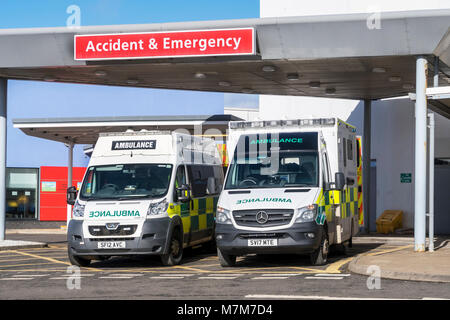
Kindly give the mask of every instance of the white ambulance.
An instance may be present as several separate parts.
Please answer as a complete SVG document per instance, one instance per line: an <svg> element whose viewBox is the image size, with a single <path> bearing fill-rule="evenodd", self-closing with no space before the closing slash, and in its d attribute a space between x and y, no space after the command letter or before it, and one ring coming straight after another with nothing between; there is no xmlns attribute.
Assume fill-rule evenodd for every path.
<svg viewBox="0 0 450 320"><path fill-rule="evenodd" d="M252 253L262 254L291 253L310 254L313 265L326 264L330 245L347 242L351 245L352 238L359 230L359 216L358 197L361 197L361 182L356 171L360 164L359 141L354 127L336 118L322 119L235 122L230 122L227 146L229 152L230 164L225 180L224 189L219 198L216 221L216 240L219 259L222 266L234 266L237 256Z"/></svg>
<svg viewBox="0 0 450 320"><path fill-rule="evenodd" d="M80 190L73 187L68 189L67 199L69 204L73 204L73 216L68 225L68 253L71 264L86 266L93 260L103 260L111 256L128 255L160 255L164 265L172 265L180 263L184 248L202 243L213 242L214 222L218 197L223 184L223 169L216 145L213 140L168 131L111 133L101 134L96 144Z"/></svg>

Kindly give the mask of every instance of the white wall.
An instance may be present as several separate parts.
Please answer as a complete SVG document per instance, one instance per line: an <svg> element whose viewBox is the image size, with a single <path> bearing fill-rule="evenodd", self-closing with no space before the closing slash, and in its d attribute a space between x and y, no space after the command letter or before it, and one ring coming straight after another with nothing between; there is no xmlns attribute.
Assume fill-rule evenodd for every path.
<svg viewBox="0 0 450 320"><path fill-rule="evenodd" d="M224 114L226 114L233 115L240 118L244 120L251 121L256 119L259 115L259 113L258 109L252 108L243 108L225 107L224 110Z"/></svg>

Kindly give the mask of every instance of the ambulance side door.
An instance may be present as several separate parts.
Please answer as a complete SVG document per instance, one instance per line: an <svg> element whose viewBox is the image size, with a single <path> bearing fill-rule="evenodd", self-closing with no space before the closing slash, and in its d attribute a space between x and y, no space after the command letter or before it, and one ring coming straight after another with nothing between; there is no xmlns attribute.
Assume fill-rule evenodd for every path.
<svg viewBox="0 0 450 320"><path fill-rule="evenodd" d="M189 186L189 182L187 178L187 173L185 165L181 163L177 169L175 179L174 194L173 196L174 202L171 206L170 209L172 213L179 215L182 221L183 227L184 240L185 244L189 242L190 222L190 201L179 201L177 194L177 188L180 188L184 186Z"/></svg>
<svg viewBox="0 0 450 320"><path fill-rule="evenodd" d="M332 244L334 242L335 232L335 223L336 219L335 215L336 207L334 204L334 193L335 191L329 188L330 184L332 180L331 176L329 163L328 156L326 149L324 148L321 153L322 153L322 179L323 181L322 186L323 194L321 202L321 205L319 205L319 211L321 214L325 214L328 228L329 240Z"/></svg>

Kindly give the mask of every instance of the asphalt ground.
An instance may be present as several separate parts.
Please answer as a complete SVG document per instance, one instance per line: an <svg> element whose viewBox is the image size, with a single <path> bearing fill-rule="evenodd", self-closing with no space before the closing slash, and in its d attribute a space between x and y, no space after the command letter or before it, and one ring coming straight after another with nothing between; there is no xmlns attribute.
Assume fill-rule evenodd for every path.
<svg viewBox="0 0 450 320"><path fill-rule="evenodd" d="M368 277L349 273L346 268L347 264L360 253L391 251L403 247L377 244L354 244L345 255L334 253L330 255L328 264L324 266L310 266L309 256L287 255L250 255L238 258L236 266L232 268L221 268L216 254L207 252L201 247L186 251L181 265L170 267L162 266L159 257L114 257L106 261L95 261L88 267L79 269L71 267L67 255L67 248L62 236L54 235L47 248L21 249L0 252L0 299L93 299L97 300L126 299L217 299L221 300L266 299L388 299L407 299L450 298L450 290L447 284L392 280L381 279L380 288L368 289ZM22 234L22 240L34 240L41 235L33 235L28 239L24 239Z"/></svg>

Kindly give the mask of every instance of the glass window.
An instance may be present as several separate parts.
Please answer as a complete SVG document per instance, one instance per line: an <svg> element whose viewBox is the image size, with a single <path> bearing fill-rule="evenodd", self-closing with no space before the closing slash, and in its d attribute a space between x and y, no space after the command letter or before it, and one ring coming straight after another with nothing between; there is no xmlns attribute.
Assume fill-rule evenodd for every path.
<svg viewBox="0 0 450 320"><path fill-rule="evenodd" d="M215 194L216 192L215 190L211 190L211 181L209 181L209 177L210 178L214 179L214 171L213 166L203 165L188 165L187 167L188 171L189 179L191 185L192 193L193 197L203 197L209 194Z"/></svg>
<svg viewBox="0 0 450 320"><path fill-rule="evenodd" d="M13 219L37 219L38 197L38 183L39 169L35 168L6 168L6 217Z"/></svg>
<svg viewBox="0 0 450 320"><path fill-rule="evenodd" d="M179 188L187 184L186 178L185 167L182 165L178 167L175 180L175 188Z"/></svg>
<svg viewBox="0 0 450 320"><path fill-rule="evenodd" d="M276 152L272 151L269 157L255 153L248 153L237 155L232 162L225 186L226 189L249 188L273 188L296 187L318 187L318 153L315 151L282 151Z"/></svg>
<svg viewBox="0 0 450 320"><path fill-rule="evenodd" d="M347 142L347 150L348 160L353 160L353 141L350 139L348 139Z"/></svg>
<svg viewBox="0 0 450 320"><path fill-rule="evenodd" d="M345 138L343 138L342 149L343 147L343 159L344 167L346 167L347 161L347 149L346 151L347 141L346 143L347 139Z"/></svg>
<svg viewBox="0 0 450 320"><path fill-rule="evenodd" d="M323 171L323 178L325 183L328 183L330 180L330 175L329 171L328 160L327 153L323 153L322 161Z"/></svg>
<svg viewBox="0 0 450 320"><path fill-rule="evenodd" d="M80 198L84 200L118 199L149 198L155 198L164 196L168 190L173 166L170 164L124 164L122 165L94 166L89 168L81 189Z"/></svg>

